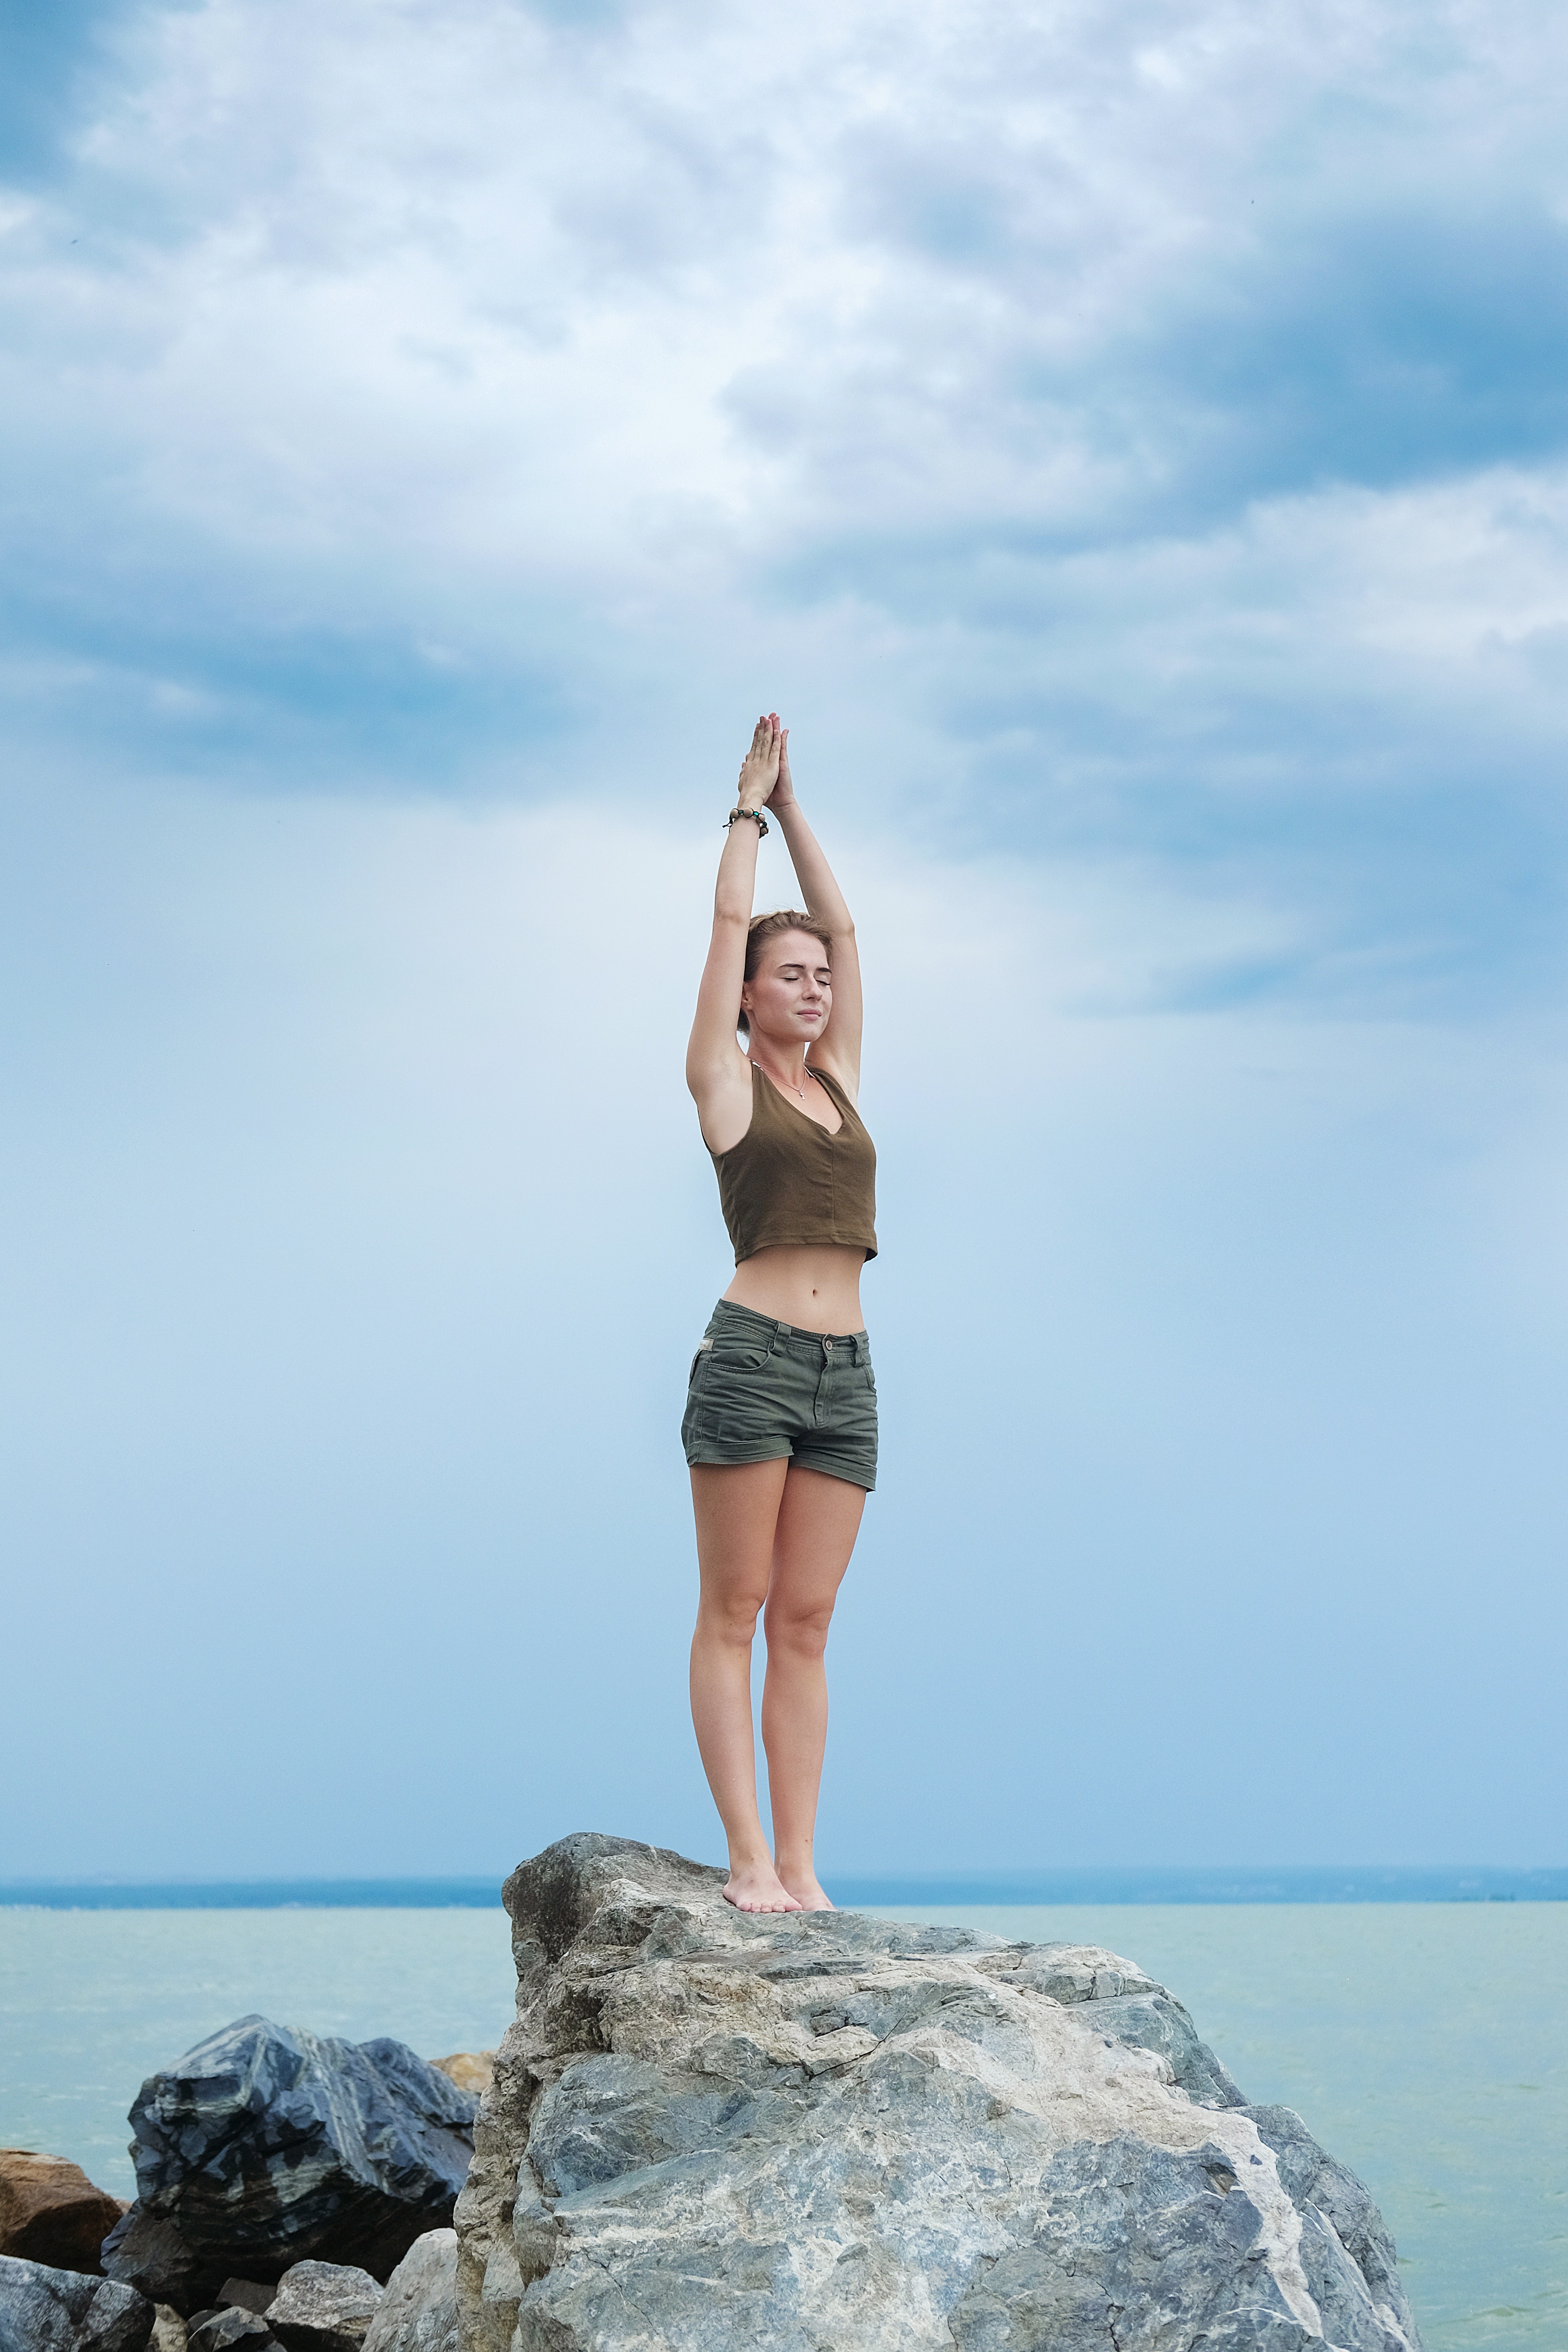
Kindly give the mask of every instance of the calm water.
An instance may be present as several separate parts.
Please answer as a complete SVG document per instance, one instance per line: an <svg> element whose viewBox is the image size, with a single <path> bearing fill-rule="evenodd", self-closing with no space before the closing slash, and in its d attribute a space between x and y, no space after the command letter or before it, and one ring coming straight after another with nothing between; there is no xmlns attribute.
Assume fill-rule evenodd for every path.
<svg viewBox="0 0 1568 2352"><path fill-rule="evenodd" d="M1099 1941L1137 1961L1174 1990L1251 2099L1295 2106L1329 2148L1367 2180L1391 2225L1430 2352L1562 2352L1568 2344L1568 1904L902 1907L895 1916L958 1919L1010 1937ZM132 2193L124 2112L142 2078L218 2026L250 2010L356 2040L390 2032L427 2055L493 2045L510 2016L512 1985L506 1921L498 1910L0 1911L0 2141L65 2153L120 2195Z"/></svg>

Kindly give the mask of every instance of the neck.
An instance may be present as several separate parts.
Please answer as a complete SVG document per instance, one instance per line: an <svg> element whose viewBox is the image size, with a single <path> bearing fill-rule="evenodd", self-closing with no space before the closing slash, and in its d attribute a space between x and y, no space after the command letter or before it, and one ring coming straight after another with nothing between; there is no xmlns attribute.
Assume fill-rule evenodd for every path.
<svg viewBox="0 0 1568 2352"><path fill-rule="evenodd" d="M805 1086L807 1070L805 1045L793 1049L787 1054L782 1054L771 1045L760 1052L754 1036L751 1049L752 1057L766 1074L799 1091Z"/></svg>

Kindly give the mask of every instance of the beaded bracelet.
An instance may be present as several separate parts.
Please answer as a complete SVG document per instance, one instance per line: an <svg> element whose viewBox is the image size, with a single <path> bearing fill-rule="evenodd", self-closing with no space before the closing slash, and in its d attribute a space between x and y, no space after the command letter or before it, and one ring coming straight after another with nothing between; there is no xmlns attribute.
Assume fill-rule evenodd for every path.
<svg viewBox="0 0 1568 2352"><path fill-rule="evenodd" d="M735 822L742 818L751 818L757 824L759 841L767 835L770 828L764 815L760 809L754 810L738 806L730 814L727 823L728 827L732 827Z"/></svg>

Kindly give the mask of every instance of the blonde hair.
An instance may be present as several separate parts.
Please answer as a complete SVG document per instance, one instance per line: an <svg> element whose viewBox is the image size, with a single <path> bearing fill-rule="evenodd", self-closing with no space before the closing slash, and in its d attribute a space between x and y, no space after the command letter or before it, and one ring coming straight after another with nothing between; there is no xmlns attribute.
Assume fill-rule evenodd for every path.
<svg viewBox="0 0 1568 2352"><path fill-rule="evenodd" d="M831 960L832 934L820 919L796 909L783 909L753 917L749 926L742 979L746 982L755 978L763 948L773 939L791 931L800 931L819 940ZM740 1035L750 1039L750 1020L743 1009L738 1013L737 1025Z"/></svg>

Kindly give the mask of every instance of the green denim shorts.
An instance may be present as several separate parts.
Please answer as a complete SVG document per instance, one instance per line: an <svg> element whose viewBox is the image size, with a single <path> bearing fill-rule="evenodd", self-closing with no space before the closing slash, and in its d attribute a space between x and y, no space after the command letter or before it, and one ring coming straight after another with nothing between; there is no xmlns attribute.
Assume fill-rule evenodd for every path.
<svg viewBox="0 0 1568 2352"><path fill-rule="evenodd" d="M692 1362L681 1437L689 1465L734 1465L785 1458L872 1491L876 1483L878 1425L876 1387L866 1333L823 1335L800 1329L722 1299L716 1307Z"/></svg>

